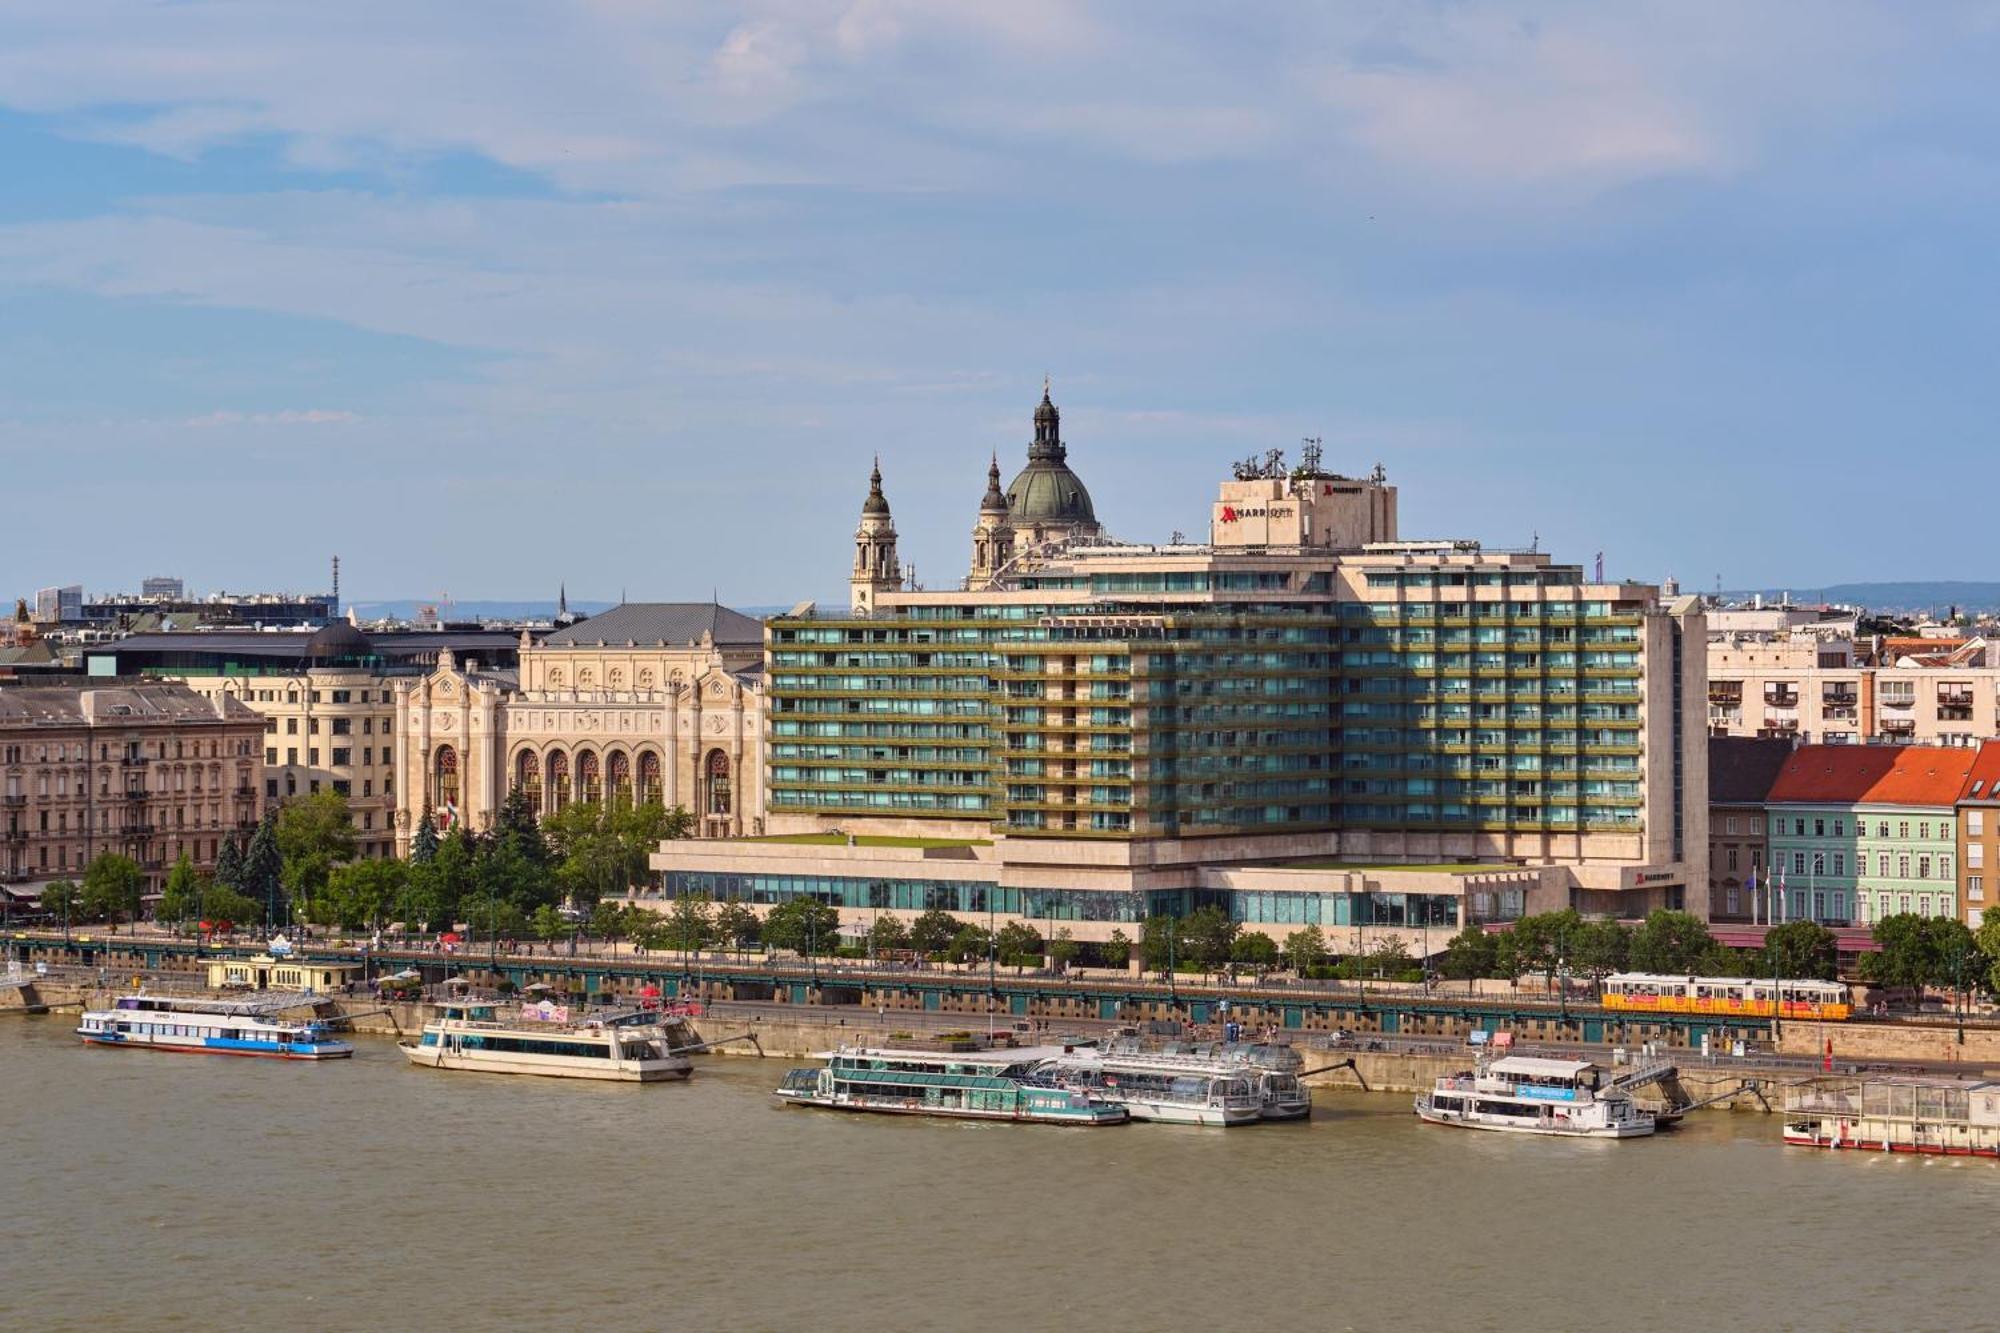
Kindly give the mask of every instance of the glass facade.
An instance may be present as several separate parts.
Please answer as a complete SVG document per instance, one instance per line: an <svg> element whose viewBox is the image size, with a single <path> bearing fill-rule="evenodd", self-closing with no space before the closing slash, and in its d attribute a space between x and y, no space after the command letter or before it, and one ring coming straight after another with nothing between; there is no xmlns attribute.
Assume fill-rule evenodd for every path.
<svg viewBox="0 0 2000 1333"><path fill-rule="evenodd" d="M1642 602L1585 600L1575 568L1535 564L1490 569L1441 563L1369 571L1344 588L1327 572L1296 567L1110 572L1085 567L1023 580L1047 602L886 603L869 616L782 616L770 622L770 804L773 812L925 815L986 820L1007 834L1132 837L1312 829L1571 831L1640 829L1642 803Z"/></svg>

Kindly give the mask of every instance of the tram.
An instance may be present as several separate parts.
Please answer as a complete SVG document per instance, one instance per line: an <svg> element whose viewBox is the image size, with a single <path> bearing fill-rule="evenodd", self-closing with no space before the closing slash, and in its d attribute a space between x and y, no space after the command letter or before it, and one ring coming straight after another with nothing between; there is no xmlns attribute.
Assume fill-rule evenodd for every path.
<svg viewBox="0 0 2000 1333"><path fill-rule="evenodd" d="M1852 1012L1851 991L1845 983L1808 980L1675 976L1623 972L1606 977L1603 987L1603 1007L1608 1010L1642 1013L1703 1014L1760 1017L1776 1014L1781 1017L1835 1021L1848 1019Z"/></svg>

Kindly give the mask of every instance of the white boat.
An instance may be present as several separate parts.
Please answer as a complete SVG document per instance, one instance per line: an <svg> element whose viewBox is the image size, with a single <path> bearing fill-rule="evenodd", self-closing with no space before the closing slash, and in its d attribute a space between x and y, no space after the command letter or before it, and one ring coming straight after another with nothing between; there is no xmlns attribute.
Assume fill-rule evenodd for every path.
<svg viewBox="0 0 2000 1333"><path fill-rule="evenodd" d="M1241 1062L1208 1056L1121 1051L1079 1047L1048 1060L1039 1072L1059 1084L1096 1100L1123 1106L1134 1120L1213 1126L1230 1126L1255 1122L1262 1118L1262 1101L1251 1072Z"/></svg>
<svg viewBox="0 0 2000 1333"><path fill-rule="evenodd" d="M1221 1051L1224 1056L1241 1063L1259 1098L1261 1118L1265 1120L1287 1120L1307 1118L1312 1112L1312 1092L1302 1084L1303 1058L1291 1046L1275 1043L1257 1042L1224 1046Z"/></svg>
<svg viewBox="0 0 2000 1333"><path fill-rule="evenodd" d="M688 1052L701 1048L684 1022L649 1010L618 1011L571 1020L565 1011L525 1004L516 1016L504 1017L495 1001L455 1000L443 1004L441 1017L424 1025L419 1041L400 1045L411 1063L435 1069L641 1082L687 1079L693 1067Z"/></svg>
<svg viewBox="0 0 2000 1333"><path fill-rule="evenodd" d="M839 1049L817 1057L828 1061L825 1069L791 1069L774 1095L790 1104L842 1110L1035 1123L1094 1126L1121 1123L1128 1119L1127 1109L1057 1084L1035 1072L1061 1048L998 1048L958 1052L856 1047Z"/></svg>
<svg viewBox="0 0 2000 1333"><path fill-rule="evenodd" d="M1625 1138L1652 1135L1658 1126L1653 1112L1638 1107L1626 1091L1603 1087L1602 1068L1588 1061L1506 1056L1479 1063L1474 1070L1439 1078L1431 1092L1417 1096L1414 1108L1419 1117L1429 1123L1474 1129L1566 1137Z"/></svg>
<svg viewBox="0 0 2000 1333"><path fill-rule="evenodd" d="M287 1018L283 1013L317 1004L314 996L262 996L255 1000L138 994L119 997L113 1009L85 1011L76 1030L86 1045L297 1060L321 1060L351 1057L353 1046L334 1037L325 1022L315 1017Z"/></svg>

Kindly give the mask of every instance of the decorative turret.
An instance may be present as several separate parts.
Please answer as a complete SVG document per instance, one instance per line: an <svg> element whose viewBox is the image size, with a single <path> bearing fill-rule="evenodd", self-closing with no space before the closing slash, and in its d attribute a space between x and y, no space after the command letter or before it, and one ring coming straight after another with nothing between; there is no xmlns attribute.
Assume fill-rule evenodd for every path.
<svg viewBox="0 0 2000 1333"><path fill-rule="evenodd" d="M995 454L990 461L987 487L973 531L973 555L970 573L974 587L983 586L1013 557L1013 538L1007 498L1000 485L1000 472Z"/></svg>
<svg viewBox="0 0 2000 1333"><path fill-rule="evenodd" d="M889 504L884 494L878 455L870 476L870 488L862 506L860 521L856 530L856 554L850 581L852 606L856 612L872 612L879 594L896 590L901 582L895 530Z"/></svg>
<svg viewBox="0 0 2000 1333"><path fill-rule="evenodd" d="M1087 489L1066 463L1066 448L1060 436L1060 416L1045 378L1044 396L1034 412L1034 437L1028 451L1028 464L1006 490L1010 523L1017 544L1036 545L1078 536L1095 537L1102 533Z"/></svg>

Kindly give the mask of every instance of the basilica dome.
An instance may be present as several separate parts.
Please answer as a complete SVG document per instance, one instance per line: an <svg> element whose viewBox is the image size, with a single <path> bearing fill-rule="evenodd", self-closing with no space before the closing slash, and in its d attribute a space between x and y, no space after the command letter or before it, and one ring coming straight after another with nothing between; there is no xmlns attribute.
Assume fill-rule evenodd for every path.
<svg viewBox="0 0 2000 1333"><path fill-rule="evenodd" d="M1069 468L1059 430L1059 413L1045 388L1044 398L1034 414L1035 436L1029 451L1029 462L1008 487L1006 494L1009 520L1016 526L1061 526L1097 528L1092 500L1082 480Z"/></svg>

